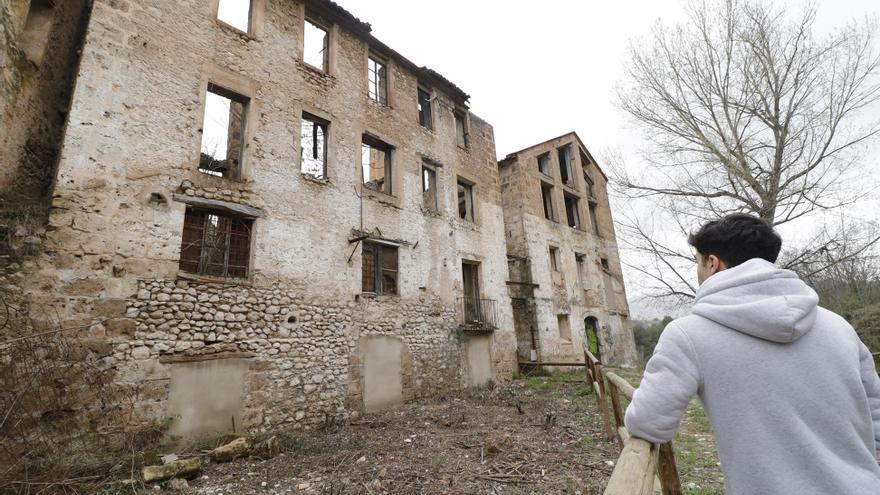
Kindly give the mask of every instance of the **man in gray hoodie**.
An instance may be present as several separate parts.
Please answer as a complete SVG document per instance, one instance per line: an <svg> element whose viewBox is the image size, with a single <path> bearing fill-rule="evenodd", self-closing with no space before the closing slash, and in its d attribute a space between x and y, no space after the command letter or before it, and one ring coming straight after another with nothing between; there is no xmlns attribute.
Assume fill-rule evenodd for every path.
<svg viewBox="0 0 880 495"><path fill-rule="evenodd" d="M696 251L699 287L691 314L671 322L662 333L640 385L625 413L625 424L631 434L657 444L672 440L691 396L698 394L715 432L727 494L790 494L805 495L880 494L880 471L876 458L880 437L880 382L870 352L844 318L818 306L818 295L792 272L775 266L782 240L765 221L739 213L708 223L687 239Z"/></svg>

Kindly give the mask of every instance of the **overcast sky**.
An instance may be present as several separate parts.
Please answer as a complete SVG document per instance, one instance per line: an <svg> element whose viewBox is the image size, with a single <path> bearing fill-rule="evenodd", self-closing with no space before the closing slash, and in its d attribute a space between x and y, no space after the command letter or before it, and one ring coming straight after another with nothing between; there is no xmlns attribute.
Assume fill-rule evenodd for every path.
<svg viewBox="0 0 880 495"><path fill-rule="evenodd" d="M374 35L419 65L427 65L443 74L470 94L471 110L494 126L498 157L573 130L577 132L598 160L610 148L632 149L639 146L638 136L615 105L614 87L623 75L622 69L630 39L646 36L657 20L673 25L684 17L684 0L577 1L545 0L540 2L515 0L500 1L448 0L441 2L415 2L411 0L334 0L360 19L372 25ZM880 3L876 0L818 0L817 30L828 30L852 20L880 14ZM625 271L630 296L638 294L638 283ZM862 215L876 216L876 206L860 209ZM792 1L784 4L800 9L806 2Z"/></svg>

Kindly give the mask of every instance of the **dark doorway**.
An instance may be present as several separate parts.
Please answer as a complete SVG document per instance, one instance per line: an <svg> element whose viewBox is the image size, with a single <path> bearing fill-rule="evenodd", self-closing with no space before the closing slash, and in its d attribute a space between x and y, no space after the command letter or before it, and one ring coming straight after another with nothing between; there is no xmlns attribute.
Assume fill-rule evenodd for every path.
<svg viewBox="0 0 880 495"><path fill-rule="evenodd" d="M600 346L598 329L599 327L597 319L593 317L587 317L584 321L585 334L587 342L586 343L588 349L597 359L601 360Z"/></svg>

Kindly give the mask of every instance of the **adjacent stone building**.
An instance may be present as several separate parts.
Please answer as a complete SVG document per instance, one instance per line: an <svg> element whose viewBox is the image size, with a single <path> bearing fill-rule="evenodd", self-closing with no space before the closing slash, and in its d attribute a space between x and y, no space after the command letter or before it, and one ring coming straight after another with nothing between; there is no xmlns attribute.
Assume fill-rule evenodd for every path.
<svg viewBox="0 0 880 495"><path fill-rule="evenodd" d="M23 265L26 294L32 305L90 345L88 359L113 372L114 384L129 391L137 419L170 421L171 434L190 436L230 429L306 428L424 396L510 378L534 346L542 360L578 358L581 324L588 317L597 326L601 353L615 363L632 363L632 342L603 175L592 160L586 169L594 177L598 232L587 221L593 198L581 182L563 185L556 169L543 179L562 193L579 195L584 223L574 230L541 217L537 154L569 146L569 177L585 163L586 150L574 134L514 154L497 164L493 128L468 110L469 95L437 72L415 64L371 35L370 26L327 0L274 0L183 2L172 0L105 0L60 2L16 0L0 9L11 65L4 66L3 106L4 154L0 163L0 192L5 194L27 183L31 199L44 202L49 212L41 255ZM557 273L545 269L550 243L558 249ZM567 320L567 343L552 335ZM575 251L584 277L574 277ZM560 194L554 207L565 212Z"/></svg>
<svg viewBox="0 0 880 495"><path fill-rule="evenodd" d="M606 363L614 365L635 365L637 359L607 190L607 178L576 133L572 132L508 155L499 162L510 278L508 283L512 300L520 361L583 362L583 348L587 346Z"/></svg>

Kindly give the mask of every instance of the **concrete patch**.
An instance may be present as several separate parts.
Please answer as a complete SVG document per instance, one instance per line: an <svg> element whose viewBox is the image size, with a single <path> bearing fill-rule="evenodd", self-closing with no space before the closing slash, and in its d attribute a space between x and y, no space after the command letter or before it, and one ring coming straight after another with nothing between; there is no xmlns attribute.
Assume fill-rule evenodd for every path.
<svg viewBox="0 0 880 495"><path fill-rule="evenodd" d="M365 336L362 340L364 387L363 395L364 399L364 408L366 412L373 412L388 409L403 402L402 363L402 355L404 348L403 340L395 337L381 335Z"/></svg>
<svg viewBox="0 0 880 495"><path fill-rule="evenodd" d="M183 438L197 438L203 436L232 431L234 422L236 430L240 430L244 399L244 380L250 364L248 359L235 358L175 363L170 365L171 377L167 410L168 416L172 418L169 434Z"/></svg>

